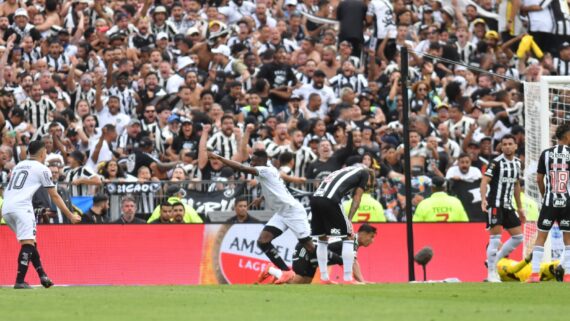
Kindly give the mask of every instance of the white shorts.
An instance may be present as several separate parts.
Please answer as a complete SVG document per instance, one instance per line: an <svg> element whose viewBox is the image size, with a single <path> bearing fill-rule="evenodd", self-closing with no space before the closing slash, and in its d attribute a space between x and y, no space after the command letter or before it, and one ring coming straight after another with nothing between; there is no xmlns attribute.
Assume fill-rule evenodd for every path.
<svg viewBox="0 0 570 321"><path fill-rule="evenodd" d="M19 213L3 213L3 217L6 223L14 232L18 240L36 240L36 220L32 210L24 210Z"/></svg>
<svg viewBox="0 0 570 321"><path fill-rule="evenodd" d="M303 239L311 235L310 230L310 226L308 220L307 214L304 208L300 207L288 207L279 211L267 222L266 226L271 226L276 228L284 232L290 229L295 235L296 239Z"/></svg>

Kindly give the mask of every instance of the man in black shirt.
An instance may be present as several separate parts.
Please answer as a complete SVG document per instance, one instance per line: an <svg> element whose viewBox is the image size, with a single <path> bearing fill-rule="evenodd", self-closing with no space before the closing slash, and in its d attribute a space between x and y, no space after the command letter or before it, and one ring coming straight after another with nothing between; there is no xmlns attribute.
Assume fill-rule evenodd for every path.
<svg viewBox="0 0 570 321"><path fill-rule="evenodd" d="M262 65L258 74L257 73L257 78L263 78L267 80L271 86L270 93L271 102L273 107L273 114L277 115L282 112L286 113L288 108L288 102L292 93L292 89L297 84L297 79L291 67L287 63L287 57L285 48L281 47L276 49L274 56L274 61L268 64Z"/></svg>
<svg viewBox="0 0 570 321"><path fill-rule="evenodd" d="M160 205L160 218L150 223L151 224L168 224L172 223L173 215L173 205L166 201Z"/></svg>
<svg viewBox="0 0 570 321"><path fill-rule="evenodd" d="M227 220L226 223L234 224L237 223L260 223L260 221L249 215L248 210L247 212L248 206L248 199L245 197L240 197L235 200L234 210L236 215Z"/></svg>
<svg viewBox="0 0 570 321"><path fill-rule="evenodd" d="M353 154L353 139L352 132L348 131L347 143L345 147L338 150L333 153L332 150L333 150L331 142L325 139L324 139L319 142L318 151L319 157L316 161L309 164L307 168L306 173L308 179L322 179L332 172L341 168L349 157Z"/></svg>
<svg viewBox="0 0 570 321"><path fill-rule="evenodd" d="M151 154L154 149L154 141L149 137L143 137L139 145L139 149L132 154L128 156L127 165L127 169L130 174L137 177L138 169L145 166L151 169L153 176L161 179L166 178L166 171L170 170L181 162L174 162L164 163L157 159Z"/></svg>
<svg viewBox="0 0 570 321"><path fill-rule="evenodd" d="M137 211L135 199L130 196L124 196L121 201L121 210L122 214L120 218L113 222L117 224L145 224L146 222L141 219L136 217L136 211Z"/></svg>
<svg viewBox="0 0 570 321"><path fill-rule="evenodd" d="M97 224L108 223L108 219L107 214L109 207L109 197L104 194L96 194L93 199L93 205L82 217L82 223L91 224Z"/></svg>
<svg viewBox="0 0 570 321"><path fill-rule="evenodd" d="M353 48L352 55L357 57L361 56L362 45L364 41L363 35L364 33L364 25L367 11L367 7L362 0L344 0L338 5L336 15L340 24L339 39L339 43L346 40L350 42Z"/></svg>
<svg viewBox="0 0 570 321"><path fill-rule="evenodd" d="M374 173L369 169L360 164L356 165L343 168L328 175L321 183L311 199L310 203L312 214L311 228L312 234L319 237L317 252L318 265L321 272L321 282L325 284L334 284L329 279L327 268L327 254L328 236L336 236L343 238L343 247L342 252L344 276L345 283L354 284L352 273L354 255L353 251L354 245L354 241L351 221L360 204L361 198L368 185L371 185L374 181ZM347 217L343 212L341 208L342 199L352 194L352 204Z"/></svg>

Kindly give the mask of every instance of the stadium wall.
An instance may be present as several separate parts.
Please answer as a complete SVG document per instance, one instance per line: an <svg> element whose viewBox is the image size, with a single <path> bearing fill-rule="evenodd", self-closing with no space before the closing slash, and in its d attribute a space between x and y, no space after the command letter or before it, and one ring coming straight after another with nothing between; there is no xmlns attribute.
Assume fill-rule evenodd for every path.
<svg viewBox="0 0 570 321"><path fill-rule="evenodd" d="M209 225L95 225L63 226L47 225L38 227L38 243L45 269L56 283L62 285L180 285L246 283L253 283L259 272L268 262L255 246L255 241L262 228L261 224ZM428 245L434 249L434 257L428 268L428 279L437 280L448 278L458 278L463 281L482 281L485 276L485 248L488 238L483 223L422 223L414 224L416 251ZM407 275L405 223L375 224L379 232L374 244L368 248L360 248L358 257L365 278L372 282L407 282ZM13 234L5 225L0 230L0 285L10 285L14 282L19 246ZM274 242L288 264L292 264L291 258L296 241L290 230ZM30 266L28 281L32 284L39 284L37 277ZM334 267L332 276L341 276L340 267ZM421 277L421 269L418 265L415 274ZM512 256L520 260L520 250Z"/></svg>

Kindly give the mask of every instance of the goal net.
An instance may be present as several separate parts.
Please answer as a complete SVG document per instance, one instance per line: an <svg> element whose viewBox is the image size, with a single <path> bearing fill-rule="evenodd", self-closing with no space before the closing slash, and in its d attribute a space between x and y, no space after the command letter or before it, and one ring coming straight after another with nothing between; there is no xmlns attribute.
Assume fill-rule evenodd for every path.
<svg viewBox="0 0 570 321"><path fill-rule="evenodd" d="M542 151L556 143L553 137L558 125L570 120L570 77L564 76L543 76L539 82L524 82L525 120L524 124L525 130L525 200L524 204L528 217L527 222L524 226L524 255L530 253L535 242L537 230L536 223L541 205L541 198L536 180L536 174L539 157ZM545 247L545 260L559 259L564 249L560 229L556 226L552 229Z"/></svg>

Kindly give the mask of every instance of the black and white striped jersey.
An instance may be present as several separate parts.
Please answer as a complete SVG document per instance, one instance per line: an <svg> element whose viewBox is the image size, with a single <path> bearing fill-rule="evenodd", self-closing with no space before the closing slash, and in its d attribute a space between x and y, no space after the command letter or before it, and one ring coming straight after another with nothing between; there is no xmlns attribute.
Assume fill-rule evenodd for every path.
<svg viewBox="0 0 570 321"><path fill-rule="evenodd" d="M317 160L318 158L312 151L309 147L303 146L295 151L288 143L288 145L280 146L274 143L270 145L269 149L266 149L267 153L272 157L276 157L282 153L287 152L291 153L295 155L295 165L292 171L292 175L299 177L305 177L307 167L311 163Z"/></svg>
<svg viewBox="0 0 570 321"><path fill-rule="evenodd" d="M70 184L75 180L81 178L88 179L98 175L86 166L81 166L76 168L69 168L66 173L65 182L69 184L70 188L70 196L88 196L94 194L90 190L90 185L81 184L79 185L74 185Z"/></svg>
<svg viewBox="0 0 570 321"><path fill-rule="evenodd" d="M369 177L369 170L359 165L357 166L350 166L333 172L326 176L315 192L313 196L327 198L336 202L340 203L342 199L350 193L356 188L366 189Z"/></svg>
<svg viewBox="0 0 570 321"><path fill-rule="evenodd" d="M368 87L368 82L366 78L361 74L355 74L348 77L341 73L336 75L329 80L329 84L333 89L336 95L339 96L342 88L347 87L353 88L354 92L359 93L363 91L364 89Z"/></svg>
<svg viewBox="0 0 570 321"><path fill-rule="evenodd" d="M71 102L70 106L71 105L75 111L79 101L83 100L87 101L91 111L93 114L95 111L95 107L94 109L95 103L96 92L95 88L91 88L87 91L83 90L83 88L78 84L76 84L76 90L72 93L70 93Z"/></svg>
<svg viewBox="0 0 570 321"><path fill-rule="evenodd" d="M237 141L234 134L228 137L221 131L219 131L210 138L207 143L207 147L214 150L219 152L222 157L229 159L238 152Z"/></svg>
<svg viewBox="0 0 570 321"><path fill-rule="evenodd" d="M516 156L512 160L508 160L503 153L491 161L485 173L486 176L491 178L489 192L487 199L488 202L488 206L496 208L514 209L512 202L515 185L522 177L521 162Z"/></svg>
<svg viewBox="0 0 570 321"><path fill-rule="evenodd" d="M543 151L539 159L537 173L544 175L545 183L545 192L543 196L543 200L542 205L552 207L565 207L569 196L568 189L568 185L570 173L570 147L566 145L556 145Z"/></svg>
<svg viewBox="0 0 570 321"><path fill-rule="evenodd" d="M57 57L52 57L51 55L47 55L44 57L48 65L48 67L52 67L57 72L58 72L62 71L63 67L67 66L68 67L71 65L70 60L66 55L62 54L61 54Z"/></svg>
<svg viewBox="0 0 570 321"><path fill-rule="evenodd" d="M40 100L36 102L31 98L27 98L23 103L23 109L27 116L27 120L34 125L36 129L41 127L43 124L48 123L48 116L50 112L55 111L56 107L55 103L52 100L45 96L42 96Z"/></svg>
<svg viewBox="0 0 570 321"><path fill-rule="evenodd" d="M562 76L566 76L570 75L570 61L566 61L554 56L553 61L553 67L555 70L556 74Z"/></svg>
<svg viewBox="0 0 570 321"><path fill-rule="evenodd" d="M118 98L120 103L120 109L123 114L133 117L137 116L136 112L137 102L135 98L135 91L130 88L126 88L122 91L116 86L112 86L108 91L109 96L114 96Z"/></svg>

